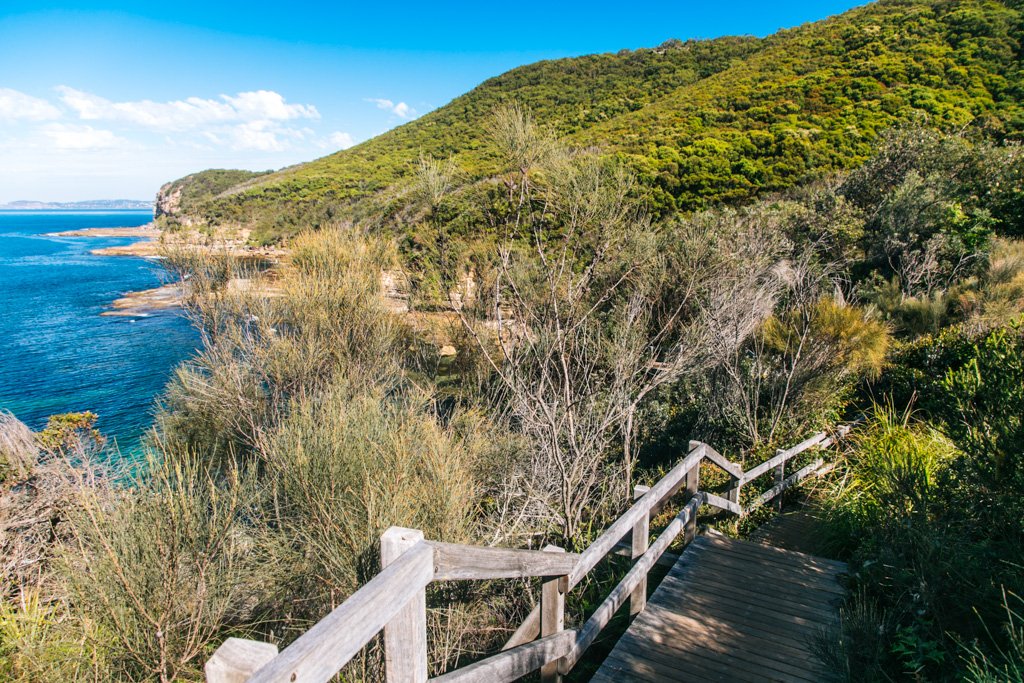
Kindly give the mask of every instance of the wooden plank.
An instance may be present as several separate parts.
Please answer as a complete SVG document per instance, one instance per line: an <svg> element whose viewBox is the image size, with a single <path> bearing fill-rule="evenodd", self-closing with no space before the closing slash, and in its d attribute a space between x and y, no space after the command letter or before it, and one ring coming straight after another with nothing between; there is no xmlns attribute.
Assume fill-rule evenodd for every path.
<svg viewBox="0 0 1024 683"><path fill-rule="evenodd" d="M801 568L789 568L768 563L754 564L744 557L735 557L712 549L696 548L692 561L705 571L713 571L717 574L732 573L757 579L766 583L762 588L779 590L785 593L802 594L806 593L813 594L823 601L831 599L835 596L845 595L845 591L833 576L817 574L805 571Z"/></svg>
<svg viewBox="0 0 1024 683"><path fill-rule="evenodd" d="M765 628L776 634L780 641L784 641L796 646L803 646L807 628L815 629L824 624L831 624L835 616L820 613L810 616L796 616L776 610L752 608L750 603L728 595L718 595L707 592L698 593L683 589L674 588L666 590L664 600L676 600L675 605L687 605L679 610L684 613L688 610L697 610L710 613L727 612L734 615L738 623L749 623L752 627Z"/></svg>
<svg viewBox="0 0 1024 683"><path fill-rule="evenodd" d="M745 484L753 480L769 471L800 453L820 444L829 437L825 432L821 432L790 448L780 451L772 458L754 467L750 470L744 473L741 483Z"/></svg>
<svg viewBox="0 0 1024 683"><path fill-rule="evenodd" d="M838 576L848 573L848 566L843 562L808 554L798 550L784 549L754 542L740 541L723 537L717 537L713 540L708 540L709 545L724 544L727 551L738 555L749 554L766 561L773 560L778 562L787 563L798 560L806 567L811 568L824 572L830 572Z"/></svg>
<svg viewBox="0 0 1024 683"><path fill-rule="evenodd" d="M780 495L785 489L784 485L786 480L785 471L785 461L776 466L774 473L774 479L775 487L783 487L767 498L775 498L775 506L776 512L781 512L782 508L782 499ZM758 498L763 501L767 500L762 496Z"/></svg>
<svg viewBox="0 0 1024 683"><path fill-rule="evenodd" d="M631 559L635 560L643 556L649 547L649 532L650 513L643 515L633 528L631 542ZM646 605L647 593L647 578L645 574L640 580L630 595L630 615L634 616L640 613ZM634 491L634 500L638 499L650 491L648 486L635 486Z"/></svg>
<svg viewBox="0 0 1024 683"><path fill-rule="evenodd" d="M673 675L686 681L716 681L732 683L762 683L764 675L755 675L742 670L732 670L714 657L702 657L702 653L695 653L688 650L674 649L666 652L672 655L673 661L670 665ZM631 665L626 662L656 660L651 663L658 666L656 659L647 656L647 651L635 638L632 642L625 642L622 648L617 647L605 660L599 672L606 670L615 671L614 680L618 680L625 673L621 669ZM628 680L648 680L637 676L630 676Z"/></svg>
<svg viewBox="0 0 1024 683"><path fill-rule="evenodd" d="M565 594L568 590L566 576L560 576L547 581L542 585L540 614L541 622L541 637L545 638L553 636L564 630ZM561 679L558 660L546 660L542 665L540 674L542 683L560 683ZM548 554L557 554L561 549L551 546L547 547Z"/></svg>
<svg viewBox="0 0 1024 683"><path fill-rule="evenodd" d="M768 640L775 644L778 654L791 658L808 655L807 635L815 633L822 620L803 620L801 624L780 625L775 612L750 605L738 605L691 591L674 590L665 594L663 599L650 605L651 615L644 622L672 620L664 616L666 612L682 619L691 619L703 625L702 629L715 633L746 635L755 639ZM831 617L824 619L825 624L831 623ZM681 600L677 600L681 595L686 596Z"/></svg>
<svg viewBox="0 0 1024 683"><path fill-rule="evenodd" d="M691 682L695 680L712 680L741 681L745 683L761 683L766 680L781 683L806 683L817 679L800 677L767 667L736 659L717 651L712 651L689 642L684 647L669 650L653 647L615 649L608 658L620 667L634 667L638 669L652 671L661 678L642 678L641 680L666 680Z"/></svg>
<svg viewBox="0 0 1024 683"><path fill-rule="evenodd" d="M835 612L814 611L810 612L788 606L784 609L766 605L752 610L750 600L744 597L737 597L733 591L721 591L703 590L699 592L675 587L666 589L665 599L676 599L678 604L689 604L694 609L700 609L706 611L729 610L738 617L756 624L770 625L779 632L780 637L787 637L799 642L805 632L805 628L832 622Z"/></svg>
<svg viewBox="0 0 1024 683"><path fill-rule="evenodd" d="M814 659L808 647L815 634L814 624L809 624L802 638L779 638L777 633L767 627L735 619L735 614L727 612L717 616L706 610L695 610L677 611L660 604L652 606L651 616L637 625L651 628L648 638L652 643L664 645L668 639L677 644L690 633L712 638L721 643L742 642L747 652L734 655L739 658L772 659L788 664L795 661ZM728 647L723 652L730 653Z"/></svg>
<svg viewBox="0 0 1024 683"><path fill-rule="evenodd" d="M705 447L705 458L716 465L735 478L741 478L744 474L742 467L739 463L731 461L707 444L699 441L691 440L688 447L691 451L700 446Z"/></svg>
<svg viewBox="0 0 1024 683"><path fill-rule="evenodd" d="M509 650L429 680L433 683L477 683L484 681L491 683L499 683L516 680L540 668L543 664L555 661L567 653L575 641L577 634L576 630L564 630L555 634Z"/></svg>
<svg viewBox="0 0 1024 683"><path fill-rule="evenodd" d="M753 624L737 620L731 614L725 627L712 623L707 625L708 614L689 611L678 613L672 612L672 619L662 621L676 621L681 625L689 623L701 633L713 635L731 643L730 647L737 647L750 648L750 657L757 659L780 659L786 663L801 662L811 662L813 658L809 647L819 626L816 622L807 627L811 630L800 633L779 632L766 625L758 623ZM684 644L683 638L679 637L674 641L677 647L691 647ZM656 622L659 628L665 628L662 622ZM724 610L725 606L718 606L712 609ZM699 646L693 646L693 649L707 649ZM705 623L700 628L696 625L701 623Z"/></svg>
<svg viewBox="0 0 1024 683"><path fill-rule="evenodd" d="M614 678L618 681L642 681L646 683L680 683L684 680L679 672L655 663L640 659L629 653L613 653L606 658L606 664L614 673Z"/></svg>
<svg viewBox="0 0 1024 683"><path fill-rule="evenodd" d="M799 592L787 590L774 590L768 580L740 572L724 571L716 567L700 573L692 573L689 578L691 582L698 582L702 586L699 591L739 600L755 601L782 614L787 614L814 619L834 612L839 597L829 593L829 598L805 597ZM754 585L740 585L747 582Z"/></svg>
<svg viewBox="0 0 1024 683"><path fill-rule="evenodd" d="M820 534L821 522L803 510L786 512L773 518L763 525L750 536L748 540L763 546L773 546L780 549L793 550L809 553L819 552L822 540ZM820 470L814 474L821 474Z"/></svg>
<svg viewBox="0 0 1024 683"><path fill-rule="evenodd" d="M688 605L707 610L720 605L729 609L739 618L749 618L754 621L778 624L780 629L787 629L786 625L793 625L799 632L805 625L834 621L837 607L833 604L808 605L767 595L755 588L743 589L730 582L722 583L705 574L687 572L675 580L659 587L666 590L666 599L673 598L682 610Z"/></svg>
<svg viewBox="0 0 1024 683"><path fill-rule="evenodd" d="M614 681L642 681L646 683L652 681L669 681L673 682L692 681L724 681L723 672L712 667L706 668L698 668L688 671L679 666L680 662L665 663L661 658L650 657L644 648L627 648L614 649L605 659L599 671L609 671ZM727 679L738 683L756 683L740 676Z"/></svg>
<svg viewBox="0 0 1024 683"><path fill-rule="evenodd" d="M640 579L645 577L656 560L694 517L703 499L703 493L698 493L669 524L647 551L634 565L610 594L597 608L581 629L575 645L559 664L559 670L564 674L568 673L601 631L608 623L627 597L637 585Z"/></svg>
<svg viewBox="0 0 1024 683"><path fill-rule="evenodd" d="M695 570L690 566L659 587L675 594L681 605L703 600L713 604L717 602L728 602L733 610L745 614L756 615L756 610L749 609L753 606L769 615L775 615L782 625L790 624L798 628L807 623L833 619L836 607L829 603L818 603L806 604L767 594L756 586L737 585L731 577L722 577L711 572Z"/></svg>
<svg viewBox="0 0 1024 683"><path fill-rule="evenodd" d="M685 476L685 498L688 503L698 496L700 478L700 467L698 466L690 469ZM689 544L696 537L697 529L696 525L697 517L697 511L696 508L688 520L684 528L684 535L683 540L684 544Z"/></svg>
<svg viewBox="0 0 1024 683"><path fill-rule="evenodd" d="M238 638L228 638L214 653L205 664L204 671L207 683L245 683L255 671L275 657L279 651L275 644Z"/></svg>
<svg viewBox="0 0 1024 683"><path fill-rule="evenodd" d="M760 544L748 543L741 545L723 545L704 542L700 538L693 546L693 556L704 554L726 561L742 562L752 567L763 567L765 571L780 571L792 573L808 580L815 580L839 588L838 577L843 573L841 569L825 565L816 565L803 562L800 558L780 556L763 551L772 549Z"/></svg>
<svg viewBox="0 0 1024 683"><path fill-rule="evenodd" d="M305 683L327 683L378 632L400 612L402 608L430 582L433 576L433 550L425 543L418 543L381 572L254 674L248 683L279 683L283 681L301 681Z"/></svg>
<svg viewBox="0 0 1024 683"><path fill-rule="evenodd" d="M635 624L634 635L646 637L645 647L633 651L651 658L665 658L668 666L679 660L677 651L689 652L711 661L716 661L733 672L743 671L756 676L770 675L777 679L798 683L802 681L816 681L817 677L808 672L811 656L809 652L802 652L799 659L779 659L772 643L739 636L736 632L714 633L699 621L680 619L665 610L660 610L658 616L666 618L654 621L654 612L652 618ZM672 648L668 649L666 636L671 638Z"/></svg>
<svg viewBox="0 0 1024 683"><path fill-rule="evenodd" d="M576 563L579 555L565 552L554 553L537 550L528 550L473 546L429 541L429 545L434 549L435 580L480 580L559 576L568 574Z"/></svg>
<svg viewBox="0 0 1024 683"><path fill-rule="evenodd" d="M705 492L706 502L709 505L723 509L738 515L742 515L744 513L744 509L737 503L727 498L723 498L713 494Z"/></svg>
<svg viewBox="0 0 1024 683"><path fill-rule="evenodd" d="M722 548L718 546L700 546L699 550L710 549L722 553L737 560L763 564L770 568L775 568L791 570L800 575L804 575L808 578L815 578L825 581L831 585L841 585L838 578L846 572L836 568L824 565L805 564L800 566L794 566L793 561L790 559L769 554L763 554L740 547L732 548Z"/></svg>
<svg viewBox="0 0 1024 683"><path fill-rule="evenodd" d="M748 681L773 680L801 683L820 680L825 673L808 648L815 635L836 618L835 600L843 593L835 578L845 566L827 561L811 563L812 558L799 553L789 553L730 539L699 539L689 547L652 596L645 611L638 616L602 666L602 680L622 681L626 671L636 680L725 680Z"/></svg>
<svg viewBox="0 0 1024 683"><path fill-rule="evenodd" d="M734 591L751 592L777 598L784 598L806 606L820 605L827 610L844 596L842 589L832 590L830 586L810 583L800 583L795 580L780 578L778 574L756 573L733 565L721 564L703 558L700 562L700 570L691 574L694 581L708 581L723 587L735 585Z"/></svg>
<svg viewBox="0 0 1024 683"><path fill-rule="evenodd" d="M691 469L698 466L704 455L704 449L702 445L691 452L664 477L660 480L638 501L621 516L581 554L574 568L569 575L569 589L574 588L590 570L609 553L614 546L630 532L642 515L648 515L653 507L678 489Z"/></svg>
<svg viewBox="0 0 1024 683"><path fill-rule="evenodd" d="M540 604L537 603L522 623L516 630L502 648L504 650L508 650L536 639L540 633Z"/></svg>
<svg viewBox="0 0 1024 683"><path fill-rule="evenodd" d="M426 594L425 586L414 594L395 616L384 625L385 669L387 683L425 683L428 676L426 629ZM380 545L381 566L386 568L398 561L403 554L424 541L423 532L414 529L391 527L381 536Z"/></svg>
<svg viewBox="0 0 1024 683"><path fill-rule="evenodd" d="M823 459L819 458L803 468L789 477L780 480L777 475L776 485L764 492L747 506L746 511L748 514L770 500L817 471L824 463Z"/></svg>
<svg viewBox="0 0 1024 683"><path fill-rule="evenodd" d="M837 574L845 574L848 570L846 563L793 550L785 550L761 544L735 539L722 535L704 535L695 541L695 545L713 545L725 548L730 552L746 552L755 554L759 557L771 557L789 562L798 561L806 566L811 566L825 568L830 567L834 569Z"/></svg>
<svg viewBox="0 0 1024 683"><path fill-rule="evenodd" d="M687 574L683 580L661 585L658 590L664 589L665 605L675 605L681 612L691 608L706 611L726 610L741 621L749 621L755 624L771 625L782 637L789 635L798 639L802 638L806 628L821 623L831 623L835 617L835 609L811 608L789 602L774 603L768 600L758 600L759 594L746 594L738 592L734 586L718 584L704 578Z"/></svg>

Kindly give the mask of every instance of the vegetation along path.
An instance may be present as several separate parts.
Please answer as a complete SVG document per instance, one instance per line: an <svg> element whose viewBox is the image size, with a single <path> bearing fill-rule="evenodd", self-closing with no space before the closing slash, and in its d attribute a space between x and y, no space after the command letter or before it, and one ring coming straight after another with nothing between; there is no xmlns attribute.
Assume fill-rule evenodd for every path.
<svg viewBox="0 0 1024 683"><path fill-rule="evenodd" d="M756 542L739 541L718 535L699 536L684 552L592 679L596 683L631 681L818 681L826 675L811 650L815 638L833 623L844 591L837 578L847 570L843 563Z"/></svg>

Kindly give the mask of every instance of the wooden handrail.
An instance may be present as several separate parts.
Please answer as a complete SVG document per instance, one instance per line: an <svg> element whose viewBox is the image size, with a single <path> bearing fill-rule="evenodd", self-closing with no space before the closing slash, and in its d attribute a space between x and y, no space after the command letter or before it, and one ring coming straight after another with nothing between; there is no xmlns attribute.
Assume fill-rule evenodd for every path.
<svg viewBox="0 0 1024 683"><path fill-rule="evenodd" d="M645 578L660 556L692 520L696 517L698 508L703 501L703 493L698 493L669 524L663 532L599 606L580 630L573 648L559 663L559 673L567 674L598 635L607 625L641 580Z"/></svg>
<svg viewBox="0 0 1024 683"><path fill-rule="evenodd" d="M248 683L281 683L286 682L325 683L334 677L416 594L427 586L433 577L433 551L429 545L421 542L412 547L326 616L248 679Z"/></svg>
<svg viewBox="0 0 1024 683"><path fill-rule="evenodd" d="M705 444L700 444L694 449L664 477L655 484L586 549L580 554L578 562L568 576L570 589L576 586L588 572L610 552L618 542L631 532L633 527L642 515L649 515L653 507L672 495L682 487L685 477L693 468L698 466L705 454Z"/></svg>
<svg viewBox="0 0 1024 683"><path fill-rule="evenodd" d="M786 462L814 447L827 448L846 435L853 425L843 425L830 434L822 431L747 471L706 444L693 441L686 456L651 488L637 487L634 503L579 555L548 546L544 551L485 547L429 541L418 530L391 528L382 537L382 571L278 655L273 645L229 638L206 664L207 683L327 683L378 633L384 631L388 683L423 683L427 680L425 588L433 581L545 577L541 603L536 606L499 654L429 680L444 683L485 680L489 683L509 682L540 668L543 683L552 683L569 672L622 605L630 601L632 614L642 610L645 602L637 597L649 572L681 533L687 543L693 536L698 509L704 503L741 516L772 500L806 477L830 468L820 457L787 478L783 476ZM562 622L565 596L609 553L622 553L633 558L633 566L579 630L566 630ZM685 486L688 497L684 506L652 544L647 543L648 523L654 513ZM734 483L723 497L698 489L700 463L706 460L728 473ZM741 486L774 469L777 483L744 506L738 504Z"/></svg>
<svg viewBox="0 0 1024 683"><path fill-rule="evenodd" d="M577 640L577 630L564 630L555 634L500 653L488 658L431 679L431 683L471 683L505 681L513 681L539 669L543 664L558 660L568 654Z"/></svg>
<svg viewBox="0 0 1024 683"><path fill-rule="evenodd" d="M475 546L427 541L434 550L434 580L478 580L557 576L567 575L577 563L579 555L570 553L555 553L536 550L525 550Z"/></svg>

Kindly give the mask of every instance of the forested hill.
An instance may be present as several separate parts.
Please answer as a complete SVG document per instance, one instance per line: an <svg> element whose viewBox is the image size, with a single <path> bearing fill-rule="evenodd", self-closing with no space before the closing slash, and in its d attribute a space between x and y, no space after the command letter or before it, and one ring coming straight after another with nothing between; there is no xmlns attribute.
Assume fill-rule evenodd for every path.
<svg viewBox="0 0 1024 683"><path fill-rule="evenodd" d="M492 170L486 123L497 105L514 100L528 108L539 121L578 145L595 145L628 161L650 193L652 207L663 213L700 208L714 202L745 199L757 193L785 188L824 172L855 166L867 157L880 131L909 120L949 130L975 125L998 137L1020 138L1024 129L1024 74L1021 51L1024 34L1024 4L1020 1L882 0L832 18L783 31L764 39L736 37L702 41L670 41L656 48L541 62L521 67L489 80L436 111L348 150L248 181L212 198L189 203L193 218L208 222L241 222L259 225L266 240L288 233L315 216L332 215L409 177L420 156L452 157L471 175Z"/></svg>

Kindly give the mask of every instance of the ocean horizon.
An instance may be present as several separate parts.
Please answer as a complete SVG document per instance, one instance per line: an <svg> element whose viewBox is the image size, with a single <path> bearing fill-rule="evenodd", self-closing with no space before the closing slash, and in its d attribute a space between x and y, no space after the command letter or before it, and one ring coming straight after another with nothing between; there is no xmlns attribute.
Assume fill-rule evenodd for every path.
<svg viewBox="0 0 1024 683"><path fill-rule="evenodd" d="M151 211L121 210L0 210L0 289L4 298L4 315L0 317L0 409L8 410L35 430L42 429L50 415L67 412L92 411L99 416L97 427L123 451L133 451L153 420L155 404L175 366L194 352L199 336L178 310L166 310L128 317L103 317L113 301L126 293L156 287L164 282L164 271L156 261L130 256L103 256L90 253L93 249L131 244L138 238L55 236L50 233L88 228L137 227L152 221Z"/></svg>

